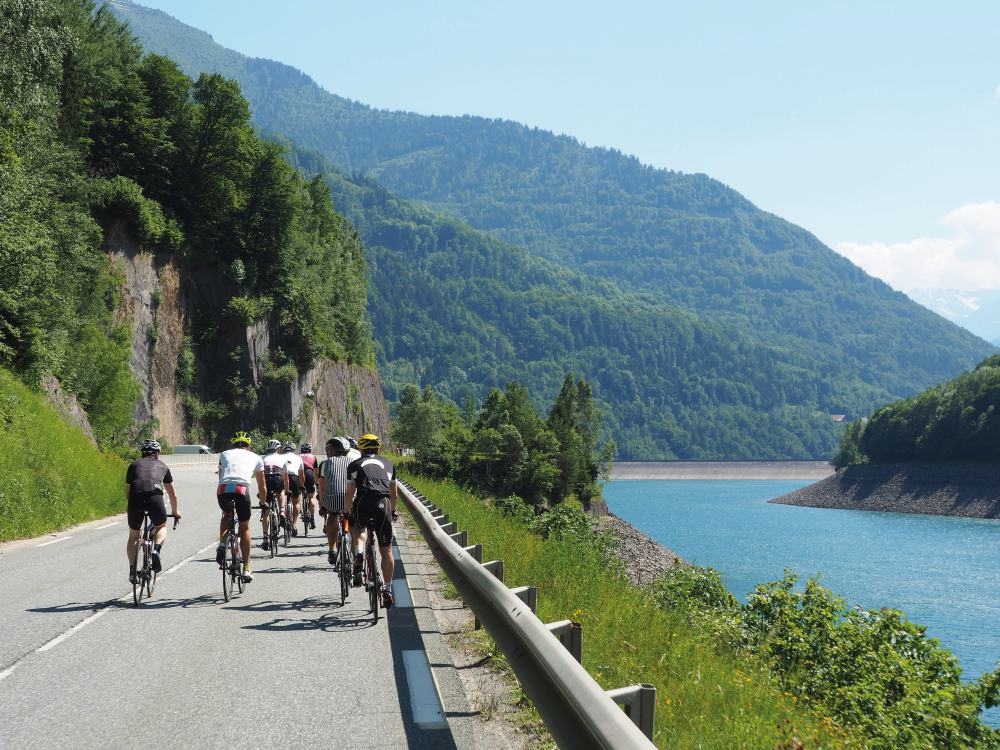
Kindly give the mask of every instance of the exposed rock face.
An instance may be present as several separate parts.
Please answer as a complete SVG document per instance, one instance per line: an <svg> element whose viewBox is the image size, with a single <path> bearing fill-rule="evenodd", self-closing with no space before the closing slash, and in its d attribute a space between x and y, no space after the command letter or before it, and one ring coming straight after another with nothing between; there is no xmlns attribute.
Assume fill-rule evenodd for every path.
<svg viewBox="0 0 1000 750"><path fill-rule="evenodd" d="M231 422L238 428L288 429L292 424L300 425L304 440L311 441L319 454L326 439L334 435L356 435L371 431L385 437L391 424L378 373L346 363L322 359L291 383L263 383L263 375L270 343L269 321L263 320L244 326L222 321L227 352L239 347L242 353L239 363L211 361L212 352L198 352L197 368L201 385L212 384L232 372L242 372L245 381L259 388L257 403L248 413L241 413L240 405L228 404L234 411ZM192 298L205 289L219 290L218 280L182 278L185 272L174 258L163 260L137 246L119 222L109 231L105 245L112 260L124 268L125 283L116 313L119 322L128 322L132 328L132 370L142 385L142 396L136 406L135 419L138 425L157 419L156 435L174 444L188 442L188 425L177 385L177 366L181 357ZM195 442L213 442L202 434Z"/></svg>
<svg viewBox="0 0 1000 750"><path fill-rule="evenodd" d="M835 475L775 499L770 502L815 507L960 516L979 518L1000 518L1000 465L914 464L888 464L851 466L838 470Z"/></svg>
<svg viewBox="0 0 1000 750"><path fill-rule="evenodd" d="M45 393L58 412L70 423L79 427L92 443L96 445L96 441L87 415L72 393L66 393L62 391L60 381L51 375L43 378L41 383Z"/></svg>

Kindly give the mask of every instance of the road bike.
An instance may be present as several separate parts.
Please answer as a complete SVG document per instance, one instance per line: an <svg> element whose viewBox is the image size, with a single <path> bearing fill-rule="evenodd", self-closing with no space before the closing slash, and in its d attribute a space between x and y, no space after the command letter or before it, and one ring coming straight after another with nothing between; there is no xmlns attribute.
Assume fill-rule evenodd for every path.
<svg viewBox="0 0 1000 750"><path fill-rule="evenodd" d="M143 597L150 598L155 587L158 572L152 568L152 559L154 548L155 528L146 510L144 515L137 554L137 561L136 570L132 583L134 604L138 607ZM174 529L179 521L174 514L167 514L166 518L174 518Z"/></svg>
<svg viewBox="0 0 1000 750"><path fill-rule="evenodd" d="M309 530L313 527L314 519L310 504L310 495L303 493L301 502L302 506L300 517L303 523L304 531L304 536L308 536Z"/></svg>
<svg viewBox="0 0 1000 750"><path fill-rule="evenodd" d="M222 574L224 601L229 602L234 588L240 593L244 592L245 584L243 577L244 562L238 527L237 515L234 508L229 521L229 527L222 541L224 552L223 562L220 566Z"/></svg>

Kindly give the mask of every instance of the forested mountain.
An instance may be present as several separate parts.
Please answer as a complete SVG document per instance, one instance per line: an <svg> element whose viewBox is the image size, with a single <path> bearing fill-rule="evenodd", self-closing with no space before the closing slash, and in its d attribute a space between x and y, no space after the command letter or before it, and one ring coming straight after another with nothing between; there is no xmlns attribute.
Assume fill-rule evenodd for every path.
<svg viewBox="0 0 1000 750"><path fill-rule="evenodd" d="M382 370L393 394L407 379L434 385L458 401L467 385L478 395L514 376L538 398L551 401L565 371L573 369L594 382L594 396L606 407L622 457L743 457L829 455L836 440L828 414L856 416L945 379L985 358L994 348L874 280L801 229L757 209L741 195L708 177L653 169L613 150L586 148L574 140L515 123L472 117L430 117L377 110L327 93L301 72L279 63L245 58L161 13L116 0L114 10L127 18L147 49L172 55L186 71L216 70L239 81L259 124L319 153L348 173L366 175L336 198L361 231L379 286L382 269L392 269L396 281L390 294L375 289L371 307ZM500 273L523 273L521 296L506 294L511 281ZM530 276L528 261L548 259L549 276ZM479 251L511 254L477 269ZM507 349L493 345L499 333L527 343ZM547 285L552 277L574 280L571 294ZM594 310L626 322L613 325L580 323L602 319ZM700 332L690 340L673 333L678 327Z"/></svg>

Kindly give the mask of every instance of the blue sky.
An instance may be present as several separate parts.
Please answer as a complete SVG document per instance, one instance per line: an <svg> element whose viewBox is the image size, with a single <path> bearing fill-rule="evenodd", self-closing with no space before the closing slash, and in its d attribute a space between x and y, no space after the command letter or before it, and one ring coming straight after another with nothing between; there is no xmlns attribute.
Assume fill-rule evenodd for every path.
<svg viewBox="0 0 1000 750"><path fill-rule="evenodd" d="M500 117L576 137L587 145L613 147L657 167L707 174L736 189L761 208L812 231L819 239L902 292L926 288L1000 290L1000 2L733 2L513 0L364 0L148 0L141 2L211 34L217 42L250 56L272 58L300 68L331 92L381 108L423 113Z"/></svg>

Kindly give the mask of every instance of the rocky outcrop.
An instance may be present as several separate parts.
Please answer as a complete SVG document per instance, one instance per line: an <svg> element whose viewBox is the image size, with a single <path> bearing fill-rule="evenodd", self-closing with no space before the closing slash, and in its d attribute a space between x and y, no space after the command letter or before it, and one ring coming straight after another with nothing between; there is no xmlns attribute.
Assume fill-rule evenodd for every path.
<svg viewBox="0 0 1000 750"><path fill-rule="evenodd" d="M257 400L252 406L227 404L234 411L221 431L259 427L267 431L285 431L298 424L303 438L321 447L328 437L339 434L356 435L371 431L385 437L391 425L380 379L375 371L342 362L322 359L291 383L265 382L264 374L269 360L270 328L267 319L247 325L220 320L219 327L225 344L196 352L199 387L217 391L220 382L236 371L242 373L245 381L257 389ZM132 326L131 367L143 390L134 412L138 426L156 420L155 435L175 444L190 442L185 412L177 384L177 368L183 352L185 332L189 326L189 309L195 299L208 293L222 294L220 279L194 278L173 257L163 259L138 246L120 223L113 225L106 238L106 249L112 261L122 269L125 281L116 313L118 321ZM238 362L212 360L212 356L227 356L238 349L241 353ZM213 443L208 435L196 435L195 442Z"/></svg>
<svg viewBox="0 0 1000 750"><path fill-rule="evenodd" d="M87 414L77 401L75 395L62 391L60 380L48 374L42 380L41 385L46 395L57 411L66 421L80 428L90 441L96 445L96 441Z"/></svg>
<svg viewBox="0 0 1000 750"><path fill-rule="evenodd" d="M599 528L611 533L615 541L615 556L623 566L627 580L638 586L645 586L651 584L673 565L686 564L683 559L661 544L615 515L611 514L599 521Z"/></svg>
<svg viewBox="0 0 1000 750"><path fill-rule="evenodd" d="M1000 518L1000 464L915 464L860 465L845 467L830 477L770 501L776 503L814 507L959 516L992 519Z"/></svg>

